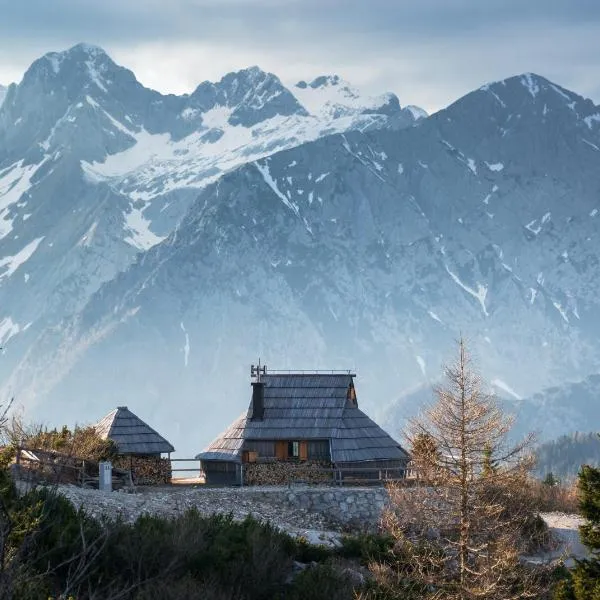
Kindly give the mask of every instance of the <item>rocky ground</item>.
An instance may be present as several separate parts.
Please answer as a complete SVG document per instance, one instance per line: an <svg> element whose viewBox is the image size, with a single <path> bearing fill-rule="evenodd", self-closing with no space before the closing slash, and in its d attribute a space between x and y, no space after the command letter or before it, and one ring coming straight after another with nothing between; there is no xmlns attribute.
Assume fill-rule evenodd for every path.
<svg viewBox="0 0 600 600"><path fill-rule="evenodd" d="M104 492L94 489L86 489L71 485L60 485L55 488L77 507L81 507L89 514L96 517L103 516L115 517L119 516L128 522L134 522L140 515L149 514L170 517L178 515L193 507L203 515L220 514L232 514L236 520L241 520L250 515L262 521L269 522L284 531L296 536L302 536L312 543L336 544L341 535L338 526L326 519L323 515L300 508L294 508L283 505L278 500L280 494L274 494L273 501L268 501L267 491L272 488L206 488L194 487L136 488L133 493L122 491ZM272 491L284 492L287 488L273 486ZM23 491L27 484L20 483Z"/></svg>
<svg viewBox="0 0 600 600"><path fill-rule="evenodd" d="M56 488L77 507L82 507L88 513L94 516L120 517L129 522L133 522L144 513L168 517L175 516L194 506L202 515L221 514L232 514L235 519L240 520L250 515L262 521L269 522L292 535L305 537L312 543L335 545L341 536L340 527L318 512L299 507L288 506L280 501L282 492L289 492L290 488L282 486L263 486L259 488L210 488L190 486L155 488L136 488L132 493L123 491L103 492L93 489L86 489L70 485L61 485ZM585 558L588 552L579 539L578 527L583 522L580 516L561 513L542 513L542 517L552 532L555 542L551 550L526 558L535 562L564 558L568 566L573 563L573 558ZM24 491L27 487L26 483L20 482L19 487ZM271 500L269 491L275 492Z"/></svg>

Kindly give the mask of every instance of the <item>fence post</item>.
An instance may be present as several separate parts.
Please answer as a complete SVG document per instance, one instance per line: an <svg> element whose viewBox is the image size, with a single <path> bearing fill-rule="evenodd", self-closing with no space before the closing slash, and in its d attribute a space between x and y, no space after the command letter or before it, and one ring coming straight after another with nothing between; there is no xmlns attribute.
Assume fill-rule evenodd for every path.
<svg viewBox="0 0 600 600"><path fill-rule="evenodd" d="M111 462L107 461L108 462L99 462L99 490L103 491L112 492L112 466Z"/></svg>

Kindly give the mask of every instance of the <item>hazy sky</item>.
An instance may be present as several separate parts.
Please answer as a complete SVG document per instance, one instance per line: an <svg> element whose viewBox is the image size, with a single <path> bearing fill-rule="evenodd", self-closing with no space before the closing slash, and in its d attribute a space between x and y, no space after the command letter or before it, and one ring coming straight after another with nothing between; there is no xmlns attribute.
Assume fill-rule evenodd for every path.
<svg viewBox="0 0 600 600"><path fill-rule="evenodd" d="M143 84L165 92L191 92L200 81L218 79L227 72L255 64L275 73L286 83L335 72L366 92L397 92L402 104L415 104L433 112L484 83L531 70L600 103L600 0L147 0L0 0L0 83L18 82L31 61L48 51L61 50L83 41L102 46L117 62L132 69Z"/></svg>

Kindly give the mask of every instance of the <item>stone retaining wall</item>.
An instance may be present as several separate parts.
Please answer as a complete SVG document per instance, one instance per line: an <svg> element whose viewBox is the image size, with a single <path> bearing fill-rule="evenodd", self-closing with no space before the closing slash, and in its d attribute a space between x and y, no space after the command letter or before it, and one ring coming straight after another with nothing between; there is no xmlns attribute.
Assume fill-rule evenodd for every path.
<svg viewBox="0 0 600 600"><path fill-rule="evenodd" d="M375 529L388 499L387 489L380 487L365 488L361 487L307 486L266 486L207 488L203 486L186 487L174 486L133 488L130 493L121 493L125 490L105 492L68 485L58 485L57 490L79 507L95 516L120 516L130 523L143 514L174 516L194 506L204 515L216 513L232 513L236 519L251 514L262 520L291 525L297 529L316 529L348 527L353 530ZM19 492L24 493L36 485L36 481L16 481Z"/></svg>
<svg viewBox="0 0 600 600"><path fill-rule="evenodd" d="M286 490L263 490L255 488L247 488L247 492L251 494L259 500L270 503L280 502L291 508L301 509L314 513L319 513L332 522L345 525L361 526L371 528L377 525L383 510L389 498L386 489L382 487L371 488L299 487L291 487Z"/></svg>

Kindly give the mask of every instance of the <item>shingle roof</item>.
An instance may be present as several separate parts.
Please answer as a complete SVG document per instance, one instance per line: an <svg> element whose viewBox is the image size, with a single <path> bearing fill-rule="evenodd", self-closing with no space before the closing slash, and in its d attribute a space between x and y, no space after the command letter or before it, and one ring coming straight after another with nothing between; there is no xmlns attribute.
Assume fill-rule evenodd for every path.
<svg viewBox="0 0 600 600"><path fill-rule="evenodd" d="M290 440L331 439L332 461L336 463L375 460L401 460L409 457L402 447L363 412L347 400L348 387L353 384L353 374L266 374L261 379L264 383L264 416L262 420L250 420L250 409L242 414L231 426L218 437L197 457L204 460L223 460L239 462L244 440Z"/></svg>
<svg viewBox="0 0 600 600"><path fill-rule="evenodd" d="M109 413L100 421L95 426L97 432L104 439L111 438L117 445L119 454L123 455L136 454L156 454L173 452L174 448L170 443L126 407L118 407Z"/></svg>

